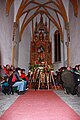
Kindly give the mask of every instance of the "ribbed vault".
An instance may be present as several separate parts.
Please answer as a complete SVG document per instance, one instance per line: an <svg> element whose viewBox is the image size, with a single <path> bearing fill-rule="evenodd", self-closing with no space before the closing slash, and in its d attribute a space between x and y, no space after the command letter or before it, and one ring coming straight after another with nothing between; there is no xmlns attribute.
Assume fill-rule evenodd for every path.
<svg viewBox="0 0 80 120"><path fill-rule="evenodd" d="M56 26L59 31L60 31L62 37L62 29L59 14L63 19L65 24L68 23L68 19L65 7L63 1L64 0L45 0L45 2L41 2L40 0L22 0L20 6L19 5L18 11L16 15L16 20L15 20L17 24L18 24L21 17L23 17L23 20L21 25L20 34L20 38L21 38L23 33L25 29L32 19L33 19L39 14L45 14L50 21ZM78 4L77 0L70 0L71 4L72 3L74 10L74 15L77 16L78 14ZM14 1L15 0L6 0L6 13L9 14L10 8Z"/></svg>

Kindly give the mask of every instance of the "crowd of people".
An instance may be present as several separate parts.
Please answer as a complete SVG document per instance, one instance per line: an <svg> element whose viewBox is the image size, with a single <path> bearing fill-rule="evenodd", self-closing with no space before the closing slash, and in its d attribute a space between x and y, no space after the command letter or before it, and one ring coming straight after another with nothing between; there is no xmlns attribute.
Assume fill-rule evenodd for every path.
<svg viewBox="0 0 80 120"><path fill-rule="evenodd" d="M3 70L5 74L2 81L1 82L2 92L6 94L5 91L6 91L5 89L7 86L9 93L7 94L14 94L14 88L17 88L16 92L20 95L20 94L24 94L27 88L32 88L32 84L34 83L34 87L35 91L37 88L38 90L42 88L45 85L45 88L46 86L48 90L49 90L51 85L53 87L51 88L59 89L57 88L65 89L65 90L68 95L70 93L74 95L78 93L79 96L80 92L78 89L78 86L80 86L80 65L76 65L74 68L68 67L62 67L57 70L59 71L53 72L55 71L51 69L49 72L47 69L43 69L35 68L33 71L29 69L28 73L26 76L25 69L22 69L18 67L16 68L13 66L8 64L5 66L0 66L1 69ZM80 87L79 88L80 90ZM45 84L46 83L46 85Z"/></svg>
<svg viewBox="0 0 80 120"><path fill-rule="evenodd" d="M28 77L25 73L25 69L22 69L18 67L16 69L15 67L11 65L11 67L8 63L6 66L0 66L0 67L4 72L4 76L3 74L1 84L2 92L6 94L6 92L9 94L14 94L14 88L17 88L16 91L19 95L22 94L24 94L27 88L28 82Z"/></svg>
<svg viewBox="0 0 80 120"><path fill-rule="evenodd" d="M62 67L59 69L57 74L58 80L62 85L65 90L65 91L67 94L71 93L72 95L76 95L76 93L79 97L80 95L80 65L76 65L74 68L70 67Z"/></svg>

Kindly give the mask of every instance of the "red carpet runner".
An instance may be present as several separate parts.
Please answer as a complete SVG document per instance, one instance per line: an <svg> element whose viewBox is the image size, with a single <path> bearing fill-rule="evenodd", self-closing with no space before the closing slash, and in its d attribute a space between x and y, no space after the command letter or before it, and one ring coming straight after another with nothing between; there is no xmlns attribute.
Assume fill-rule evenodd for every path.
<svg viewBox="0 0 80 120"><path fill-rule="evenodd" d="M41 90L43 91L28 91L23 95L21 95L11 107L1 116L0 120L80 120L80 116L79 116L64 102L54 93L51 91L45 91Z"/></svg>

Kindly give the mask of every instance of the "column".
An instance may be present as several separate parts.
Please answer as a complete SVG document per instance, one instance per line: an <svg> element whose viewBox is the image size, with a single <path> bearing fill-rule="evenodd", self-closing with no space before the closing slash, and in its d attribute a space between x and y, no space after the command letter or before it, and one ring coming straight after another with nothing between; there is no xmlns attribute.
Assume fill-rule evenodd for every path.
<svg viewBox="0 0 80 120"><path fill-rule="evenodd" d="M64 40L64 35L61 39L63 47L63 66L67 66L65 64L65 51ZM62 55L61 54L61 56L62 56Z"/></svg>
<svg viewBox="0 0 80 120"><path fill-rule="evenodd" d="M17 44L16 39L16 34L17 26L18 26L16 22L14 22L13 29L13 34L12 47L12 64L14 67L14 62L15 52L15 48Z"/></svg>
<svg viewBox="0 0 80 120"><path fill-rule="evenodd" d="M70 31L69 26L69 22L65 24L65 28L67 33L67 40L66 44L67 48L67 66L70 66Z"/></svg>

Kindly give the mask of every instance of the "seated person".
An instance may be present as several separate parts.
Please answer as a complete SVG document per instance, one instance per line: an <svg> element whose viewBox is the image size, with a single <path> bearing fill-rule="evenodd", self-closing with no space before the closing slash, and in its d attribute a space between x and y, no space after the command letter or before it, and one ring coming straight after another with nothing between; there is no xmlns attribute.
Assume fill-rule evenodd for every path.
<svg viewBox="0 0 80 120"><path fill-rule="evenodd" d="M27 82L27 84L28 86L28 78L26 74L25 73L25 69L23 69L22 68L20 77ZM26 87L27 87L27 86L26 86Z"/></svg>
<svg viewBox="0 0 80 120"><path fill-rule="evenodd" d="M8 63L5 68L5 66L2 66L2 68L4 71L6 76L9 76L10 65Z"/></svg>
<svg viewBox="0 0 80 120"><path fill-rule="evenodd" d="M3 79L3 81L1 83L2 93L6 94L7 92L9 95L10 91L8 81L8 77L6 75Z"/></svg>
<svg viewBox="0 0 80 120"><path fill-rule="evenodd" d="M26 84L28 83L21 78L20 77L21 73L21 69L20 68L16 68L15 73L14 71L13 76L15 76L15 78L14 82L12 77L12 83L13 85L11 86L16 87L17 85L18 93L19 94L23 94L26 89Z"/></svg>

